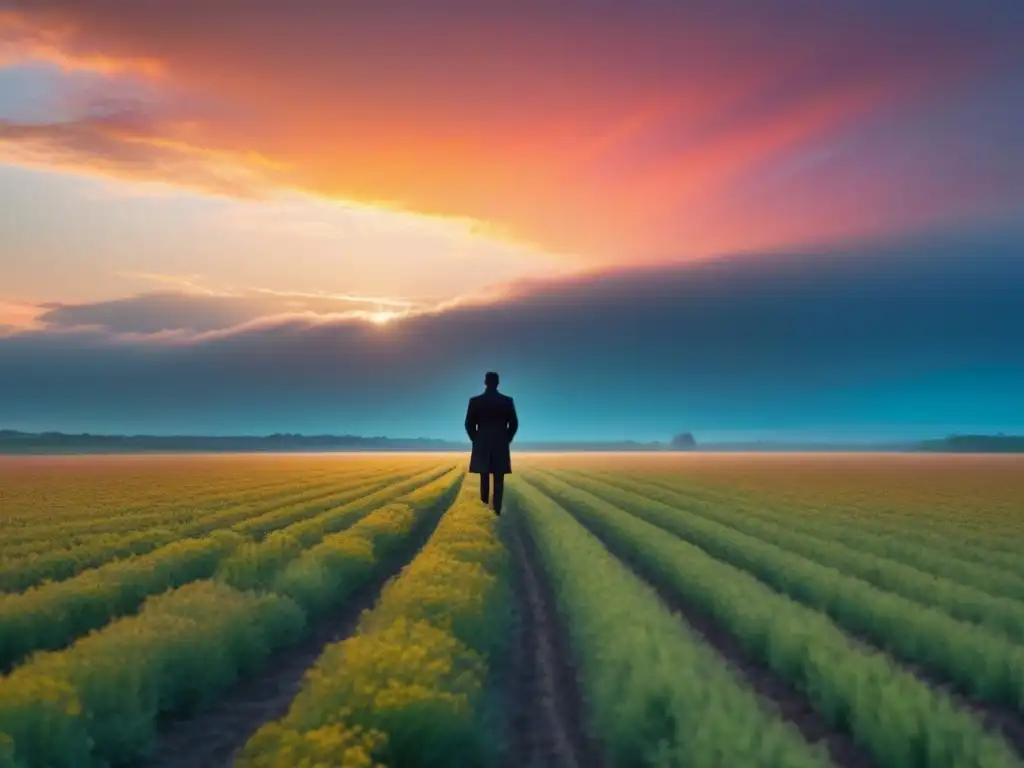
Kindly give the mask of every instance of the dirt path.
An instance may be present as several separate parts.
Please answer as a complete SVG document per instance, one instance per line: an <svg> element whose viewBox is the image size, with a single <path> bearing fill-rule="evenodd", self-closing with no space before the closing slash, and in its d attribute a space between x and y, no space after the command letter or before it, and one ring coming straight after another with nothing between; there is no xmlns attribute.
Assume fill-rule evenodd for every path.
<svg viewBox="0 0 1024 768"><path fill-rule="evenodd" d="M315 662L326 646L352 634L363 611L372 607L387 580L395 575L427 541L440 518L440 512L423 521L414 534L408 556L396 567L372 580L342 605L336 614L314 626L312 632L298 644L281 649L266 662L262 673L238 683L218 699L213 706L190 718L163 722L160 727L155 752L151 758L136 763L141 768L226 768L231 766L236 754L261 725L285 715L294 697L298 693L305 673Z"/></svg>
<svg viewBox="0 0 1024 768"><path fill-rule="evenodd" d="M825 722L806 697L767 667L750 659L739 641L705 614L689 604L640 563L580 519L575 519L604 544L606 548L653 588L666 606L683 619L691 630L695 632L736 670L758 695L774 704L781 716L795 726L809 743L821 743L826 747L833 762L839 768L874 768L878 763L847 734L834 729Z"/></svg>
<svg viewBox="0 0 1024 768"><path fill-rule="evenodd" d="M550 591L542 570L533 540L519 511L512 509L508 515L507 540L513 559L513 578L519 620L512 652L511 689L512 722L511 749L506 764L511 768L599 768L602 764L599 752L586 735L583 725L583 709L571 658Z"/></svg>

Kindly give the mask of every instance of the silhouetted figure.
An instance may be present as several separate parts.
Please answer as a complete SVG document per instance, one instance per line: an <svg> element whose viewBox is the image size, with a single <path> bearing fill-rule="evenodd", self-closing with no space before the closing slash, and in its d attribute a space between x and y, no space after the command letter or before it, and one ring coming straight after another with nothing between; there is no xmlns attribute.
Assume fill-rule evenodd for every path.
<svg viewBox="0 0 1024 768"><path fill-rule="evenodd" d="M493 510L500 515L503 495L504 475L511 473L510 445L518 429L518 419L512 398L498 392L499 375L489 371L485 376L485 392L470 398L465 421L466 432L473 444L469 472L481 474L480 490L482 503L487 504L490 496L490 477L493 476Z"/></svg>

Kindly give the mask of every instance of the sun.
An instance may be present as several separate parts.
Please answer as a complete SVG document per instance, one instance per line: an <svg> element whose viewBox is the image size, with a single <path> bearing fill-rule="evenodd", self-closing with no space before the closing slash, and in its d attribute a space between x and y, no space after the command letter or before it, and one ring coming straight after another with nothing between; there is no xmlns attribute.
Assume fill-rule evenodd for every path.
<svg viewBox="0 0 1024 768"><path fill-rule="evenodd" d="M368 314L369 321L376 325L383 326L394 320L398 315L398 313L389 311L376 311Z"/></svg>

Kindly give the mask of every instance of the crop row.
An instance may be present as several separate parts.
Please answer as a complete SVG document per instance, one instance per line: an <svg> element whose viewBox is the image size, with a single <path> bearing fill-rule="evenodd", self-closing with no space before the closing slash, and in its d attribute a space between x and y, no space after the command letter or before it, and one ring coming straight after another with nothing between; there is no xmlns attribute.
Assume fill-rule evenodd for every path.
<svg viewBox="0 0 1024 768"><path fill-rule="evenodd" d="M493 760L497 746L484 691L490 670L488 660L501 653L507 630L508 600L507 555L497 535L497 519L474 499L474 490L467 485L423 549L383 591L376 607L364 615L354 636L327 647L307 676L287 715L262 727L248 742L236 767L262 768L322 765L371 766L380 764L421 766L484 765Z"/></svg>
<svg viewBox="0 0 1024 768"><path fill-rule="evenodd" d="M224 505L271 497L277 493L285 493L331 484L341 475L365 470L361 465L332 471L312 472L299 478L274 476L251 484L236 478L227 479L217 486L200 486L189 491L172 486L151 488L143 492L133 488L131 493L115 484L116 492L109 500L102 495L103 487L98 485L91 489L83 489L76 499L79 505L87 505L85 509L49 509L45 499L37 500L35 513L19 520L17 527L6 525L1 542L5 552L20 546L31 552L32 547L52 542L62 546L80 537L89 537L98 534L122 531L160 521L164 517L183 511L194 513ZM25 499L19 499L22 504L29 505Z"/></svg>
<svg viewBox="0 0 1024 768"><path fill-rule="evenodd" d="M783 502L762 496L750 498L746 494L700 493L699 498L713 506L725 506L755 509L802 524L811 524L826 529L847 531L855 535L865 534L896 540L905 546L928 549L972 563L998 567L1013 574L1024 575L1024 563L1019 555L1019 544L1024 535L1024 531L1016 530L1017 545L1006 539L1008 531L1000 533L995 530L991 520L985 520L983 531L965 525L964 511L959 507L957 518L936 520L938 512L932 507L928 516L918 513L905 513L898 507L863 509L852 507L837 498L823 499L821 508L804 501ZM653 477L651 481L669 489L692 495L694 490L677 479Z"/></svg>
<svg viewBox="0 0 1024 768"><path fill-rule="evenodd" d="M329 492L350 481L354 477L365 476L366 472L342 473L320 483L306 483L299 486L293 483L276 485L257 494L237 494L208 505L198 506L187 504L165 505L129 515L118 516L114 515L92 522L70 517L61 525L41 526L33 538L5 546L1 556L8 562L16 563L20 557L27 561L34 556L53 554L64 555L84 546L92 546L105 540L109 542L128 535L166 532L179 529L202 520L207 516L215 516L227 510L254 509L269 510L292 498L301 498L312 494Z"/></svg>
<svg viewBox="0 0 1024 768"><path fill-rule="evenodd" d="M352 478L335 493L320 499L317 506L319 512L381 490L385 490L397 482L405 482L411 480L421 480L425 477L435 477L447 470L449 466L439 466L435 464L425 468L376 470L371 473ZM269 533L309 517L309 510L300 505L289 505L244 517L233 524L230 529L251 539L260 540Z"/></svg>
<svg viewBox="0 0 1024 768"><path fill-rule="evenodd" d="M1009 598L1020 602L1024 601L1024 578L1004 569L981 562L962 560L942 550L912 543L878 532L848 530L839 525L831 526L787 520L787 525L793 529L832 540L849 547L892 559L926 572L938 575L985 592L993 596Z"/></svg>
<svg viewBox="0 0 1024 768"><path fill-rule="evenodd" d="M998 512L1002 505L998 498L978 499L977 494L961 489L951 494L939 494L936 482L932 483L928 493L906 488L903 483L914 478L901 468L897 473L882 477L863 476L857 483L823 488L808 484L794 472L791 488L775 483L769 485L737 483L707 485L699 478L643 472L644 479L686 492L687 496L714 504L736 504L766 509L787 516L843 521L847 526L871 530L882 529L897 534L911 530L928 531L945 537L951 529L984 547L992 541L991 530L1005 520L1005 515ZM981 501L983 508L971 509L972 503Z"/></svg>
<svg viewBox="0 0 1024 768"><path fill-rule="evenodd" d="M837 526L825 526L786 520L788 527L840 543L850 548L868 552L897 561L918 569L974 588L994 596L1012 599L1018 602L1024 602L1024 578L1004 569L981 562L964 561L941 550L915 544L881 533L866 531L853 531Z"/></svg>
<svg viewBox="0 0 1024 768"><path fill-rule="evenodd" d="M122 476L116 475L111 489L97 481L93 489L84 489L78 498L79 503L97 506L94 494L115 490L110 504L86 511L67 510L61 515L44 513L46 501L40 500L39 518L17 531L6 525L0 544L4 552L16 556L18 551L32 552L44 548L73 546L76 540L86 541L98 535L131 531L150 526L181 524L200 519L204 514L251 503L265 506L283 497L313 493L334 487L355 477L422 467L429 460L415 457L353 458L325 467L301 465L299 471L274 465L268 481L266 467L248 481L245 475L218 479L222 486L214 489L199 487L190 494L181 492L173 483L166 482L154 488L134 489L134 496L121 487ZM55 519L60 522L39 522Z"/></svg>
<svg viewBox="0 0 1024 768"><path fill-rule="evenodd" d="M357 473L336 473L327 480L300 484L279 482L255 492L230 494L213 502L197 504L187 502L155 504L147 510L121 515L114 512L107 516L91 521L68 515L61 524L41 526L30 535L21 535L18 541L3 540L0 556L9 561L55 551L65 551L93 544L103 540L135 534L144 535L168 526L179 527L225 508L246 505L258 505L317 489L329 488L337 485L339 481Z"/></svg>
<svg viewBox="0 0 1024 768"><path fill-rule="evenodd" d="M627 511L693 543L710 554L747 571L778 590L829 615L844 628L875 643L900 658L922 666L982 700L1024 710L1024 648L1003 635L952 618L945 613L879 589L862 580L845 574L713 521L707 520L606 484L580 480L579 487L596 489L597 494Z"/></svg>
<svg viewBox="0 0 1024 768"><path fill-rule="evenodd" d="M436 467L407 479L401 479L373 492L359 495L355 500L300 521L273 533L261 540L246 542L221 561L215 576L239 589L251 589L267 583L272 574L280 570L304 550L320 541L327 535L347 528L372 509L401 495L405 500L415 504L421 496L431 499L435 497L438 488L452 488L462 475L461 469L445 467Z"/></svg>
<svg viewBox="0 0 1024 768"><path fill-rule="evenodd" d="M141 556L175 542L207 534L218 529L229 528L252 517L284 515L286 525L289 517L298 514L308 514L312 502L322 502L329 507L348 497L354 491L361 491L365 485L352 486L352 479L328 485L326 490L305 491L267 500L259 506L243 503L222 509L199 520L187 519L180 526L165 517L165 525L140 536L130 535L126 538L116 535L101 538L93 544L66 550L57 550L30 557L4 562L2 581L5 588L13 592L25 590L35 586L42 588L50 586L47 582L57 582L74 577L93 568L103 566L122 557ZM366 482L360 476L355 482Z"/></svg>
<svg viewBox="0 0 1024 768"><path fill-rule="evenodd" d="M973 717L958 710L949 698L897 667L886 655L858 646L826 616L777 593L761 581L680 538L665 535L665 529L635 517L608 501L553 477L531 472L528 479L561 503L610 545L611 549L678 594L683 599L712 618L739 640L754 660L763 663L803 693L830 726L849 731L883 768L927 765L932 768L1020 766L1003 739L987 733ZM613 492L601 487L600 494L613 499ZM637 507L654 506L658 502L641 502Z"/></svg>
<svg viewBox="0 0 1024 768"><path fill-rule="evenodd" d="M610 765L647 766L671 765L676 766L726 765L781 768L831 765L825 752L806 743L800 734L761 703L756 695L739 682L726 663L661 603L655 593L605 550L601 543L557 504L520 478L509 486L509 500L517 512L525 514L537 544L538 553L549 578L577 660L592 733L600 734Z"/></svg>
<svg viewBox="0 0 1024 768"><path fill-rule="evenodd" d="M59 648L88 631L101 627L112 619L135 610L148 596L214 575L228 557L247 544L247 539L235 531L215 531L212 535L173 542L147 555L116 561L95 569L86 571L67 581L45 584L22 593L0 596L0 669L7 669L33 651ZM370 494L356 490L343 497L349 502L339 509L338 516L351 522L352 516L393 499L440 474L443 470L433 468L413 479L388 486ZM264 574L274 570L264 565L258 572ZM291 558L279 558L277 562L282 564Z"/></svg>
<svg viewBox="0 0 1024 768"><path fill-rule="evenodd" d="M256 507L247 502L233 505L196 520L187 518L179 525L175 520L166 518L162 527L137 535L105 537L92 544L68 550L57 550L33 557L3 562L0 587L12 591L21 591L45 581L60 581L122 557L143 555L175 541L204 535L218 529L228 527L245 536L261 535L308 515L311 510L310 502L320 502L314 509L329 508L386 484L394 477L394 473L376 471L367 475L358 475L335 482L323 489L308 490L266 500Z"/></svg>
<svg viewBox="0 0 1024 768"><path fill-rule="evenodd" d="M408 504L390 504L302 554L261 591L240 591L218 580L196 582L147 600L139 614L121 619L58 652L41 653L0 681L0 733L7 735L6 745L0 740L0 764L29 768L83 768L138 760L152 748L159 716L195 714L238 679L256 673L266 665L272 650L296 642L309 627L309 616L344 603L367 580L390 571L414 544L416 530L436 520L452 488L435 483L432 497L418 495L418 511Z"/></svg>
<svg viewBox="0 0 1024 768"><path fill-rule="evenodd" d="M1024 605L1010 599L999 597L870 553L853 550L829 538L799 532L774 520L765 520L728 509L701 507L696 508L677 493L657 486L622 478L609 479L608 483L634 494L640 499L654 499L686 513L716 522L803 556L820 564L848 573L885 590L942 610L954 618L979 624L994 631L1003 633L1018 642L1024 639ZM565 479L571 480L571 475L558 474Z"/></svg>

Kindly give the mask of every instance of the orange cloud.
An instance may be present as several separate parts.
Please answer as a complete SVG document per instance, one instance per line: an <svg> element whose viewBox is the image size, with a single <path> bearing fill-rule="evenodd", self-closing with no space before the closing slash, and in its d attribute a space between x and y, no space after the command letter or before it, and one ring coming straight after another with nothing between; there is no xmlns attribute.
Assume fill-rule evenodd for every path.
<svg viewBox="0 0 1024 768"><path fill-rule="evenodd" d="M71 46L76 38L76 29L67 23L45 24L34 23L32 16L11 11L0 11L0 66L32 62L44 62L69 70L85 70L106 75L134 73L153 78L160 77L165 71L163 64L155 58L144 56L115 57L99 52L76 51Z"/></svg>
<svg viewBox="0 0 1024 768"><path fill-rule="evenodd" d="M8 160L59 163L137 178L157 178L232 195L258 195L265 188L286 187L403 210L476 220L492 232L597 261L755 246L784 231L795 243L822 236L801 202L779 211L800 225L780 226L729 208L737 186L759 180L760 170L818 143L849 132L873 116L947 93L959 78L980 77L1015 60L1012 24L948 6L897 12L878 0L845 7L795 6L790 15L744 4L744 14L732 14L724 5L687 5L643 0L626 11L598 3L572 10L538 2L474 4L457 0L436 5L376 4L354 8L303 0L288 5L142 4L128 0L33 0L0 17L3 49L109 73L132 72L159 78L169 103L155 109L145 127L112 125L92 117L46 126L2 126ZM807 188L822 183L807 170ZM885 212L890 225L900 218L896 210Z"/></svg>
<svg viewBox="0 0 1024 768"><path fill-rule="evenodd" d="M43 327L39 320L41 315L45 312L45 308L32 304L0 300L0 336L8 333L28 331Z"/></svg>
<svg viewBox="0 0 1024 768"><path fill-rule="evenodd" d="M134 122L116 115L45 124L21 124L0 120L0 160L28 165L55 166L70 170L80 170L139 181L176 184L210 193L239 197L261 197L277 185L272 176L283 167L253 152L206 148L159 135L167 126Z"/></svg>

